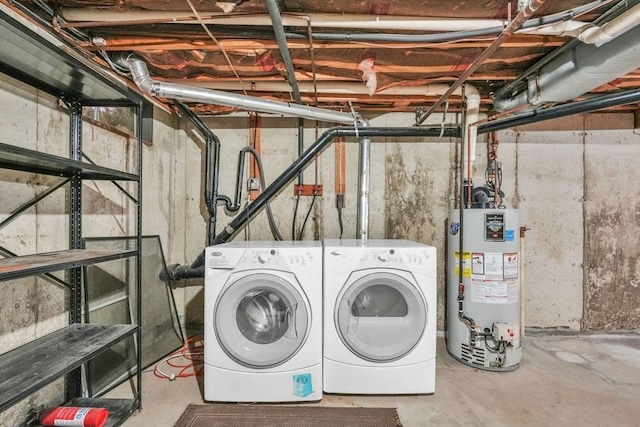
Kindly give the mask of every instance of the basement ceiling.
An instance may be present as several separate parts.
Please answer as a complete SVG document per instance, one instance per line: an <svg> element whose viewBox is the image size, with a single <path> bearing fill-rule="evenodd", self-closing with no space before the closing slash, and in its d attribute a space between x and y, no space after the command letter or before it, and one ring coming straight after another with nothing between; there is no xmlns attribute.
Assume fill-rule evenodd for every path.
<svg viewBox="0 0 640 427"><path fill-rule="evenodd" d="M601 24L638 5L638 1L543 1L522 29L507 37L493 53L476 65L475 61L492 45L518 12L518 1L480 0L446 2L439 0L407 0L393 1L293 0L276 2L294 75L287 74L287 52L278 44L267 0L241 0L226 2L195 0L38 0L7 3L9 7L37 17L40 22L105 68L119 55L133 53L146 62L153 79L289 102L297 102L334 110L349 111L353 107L358 113L415 112L430 109L442 94L423 91L424 85L453 84L472 67L474 71L465 80L480 91L481 110L495 115L493 97L505 85L522 79L511 91L526 91L527 72L546 56L575 39L565 31L546 31L549 21ZM580 99L600 94L640 88L640 69L635 69L581 95ZM189 103L193 110L202 114L222 114L235 111L235 107ZM435 110L461 111L461 97L454 93ZM639 110L640 105L636 103L615 108L619 111ZM297 101L292 85L299 87L300 97Z"/></svg>

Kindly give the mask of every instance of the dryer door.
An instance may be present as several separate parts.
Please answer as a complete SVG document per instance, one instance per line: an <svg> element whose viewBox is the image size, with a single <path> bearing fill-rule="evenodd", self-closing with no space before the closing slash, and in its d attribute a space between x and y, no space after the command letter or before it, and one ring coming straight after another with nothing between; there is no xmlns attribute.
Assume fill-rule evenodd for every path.
<svg viewBox="0 0 640 427"><path fill-rule="evenodd" d="M277 366L287 361L297 353L305 341L310 320L310 315L303 297L290 282L276 275L265 273L258 273L245 276L227 285L217 301L214 316L214 331L222 348L233 360L242 365L253 368L269 368Z"/></svg>
<svg viewBox="0 0 640 427"><path fill-rule="evenodd" d="M415 285L399 275L387 272L376 272L364 276L344 288L336 303L334 314L337 331L342 341L354 354L363 359L374 362L387 362L399 359L406 355L418 344L426 328L427 306L421 294Z"/></svg>

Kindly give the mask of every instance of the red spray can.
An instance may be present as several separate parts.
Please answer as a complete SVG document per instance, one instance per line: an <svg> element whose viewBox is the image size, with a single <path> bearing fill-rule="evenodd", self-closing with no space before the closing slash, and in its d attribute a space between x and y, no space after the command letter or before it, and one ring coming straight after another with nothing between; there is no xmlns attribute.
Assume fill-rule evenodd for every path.
<svg viewBox="0 0 640 427"><path fill-rule="evenodd" d="M43 426L68 427L101 427L105 424L109 414L108 410L104 408L74 407L54 407L45 409L39 416L39 423Z"/></svg>

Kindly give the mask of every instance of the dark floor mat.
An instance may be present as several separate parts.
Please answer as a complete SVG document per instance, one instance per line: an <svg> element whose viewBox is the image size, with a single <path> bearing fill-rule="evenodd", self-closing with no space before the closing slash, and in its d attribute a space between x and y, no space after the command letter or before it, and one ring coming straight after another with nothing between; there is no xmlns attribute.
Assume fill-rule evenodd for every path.
<svg viewBox="0 0 640 427"><path fill-rule="evenodd" d="M396 408L375 408L296 406L256 405L242 404L213 404L211 405L190 405L181 416L174 427L402 427Z"/></svg>

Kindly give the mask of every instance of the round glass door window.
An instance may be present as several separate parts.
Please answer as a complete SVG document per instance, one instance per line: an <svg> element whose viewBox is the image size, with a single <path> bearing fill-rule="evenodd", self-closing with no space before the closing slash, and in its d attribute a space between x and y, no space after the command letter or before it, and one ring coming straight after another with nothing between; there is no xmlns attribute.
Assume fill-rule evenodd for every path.
<svg viewBox="0 0 640 427"><path fill-rule="evenodd" d="M286 362L298 352L306 338L309 321L309 315L305 302L300 294L289 282L275 275L263 273L257 273L242 278L226 286L216 303L214 317L214 328L217 339L225 353L239 364L253 368L271 368Z"/></svg>
<svg viewBox="0 0 640 427"><path fill-rule="evenodd" d="M335 321L339 336L343 342L354 354L363 359L375 362L388 362L402 358L418 344L426 327L427 307L423 297L415 286L404 278L393 273L379 272L364 276L345 288L337 300L334 312Z"/></svg>

